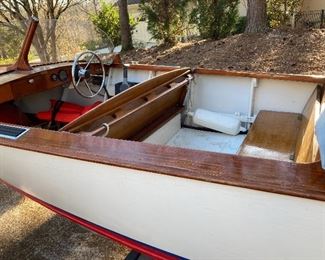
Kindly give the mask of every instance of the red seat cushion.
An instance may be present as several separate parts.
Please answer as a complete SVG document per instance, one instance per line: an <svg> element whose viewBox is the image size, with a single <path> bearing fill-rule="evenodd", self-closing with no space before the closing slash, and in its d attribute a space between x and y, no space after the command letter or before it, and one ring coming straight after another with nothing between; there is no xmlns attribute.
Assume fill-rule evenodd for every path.
<svg viewBox="0 0 325 260"><path fill-rule="evenodd" d="M57 112L55 117L55 121L61 123L68 123L76 119L82 115L100 104L102 103L98 101L98 102L95 103L89 106L85 106L85 107L75 104L67 102L64 102L60 107L59 111ZM51 121L52 119L52 112L54 108L57 101L55 100L51 100L51 107L49 111L45 111L37 113L36 115L38 119L45 121Z"/></svg>
<svg viewBox="0 0 325 260"><path fill-rule="evenodd" d="M71 113L60 113L60 112L56 115L55 120L57 122L63 123L67 123L71 122L81 116L81 114Z"/></svg>
<svg viewBox="0 0 325 260"><path fill-rule="evenodd" d="M68 102L63 102L63 103L60 107L60 112L66 112L77 113L81 113L84 108L84 107L77 104L72 103ZM51 110L53 109L57 101L58 100L50 100L51 104Z"/></svg>

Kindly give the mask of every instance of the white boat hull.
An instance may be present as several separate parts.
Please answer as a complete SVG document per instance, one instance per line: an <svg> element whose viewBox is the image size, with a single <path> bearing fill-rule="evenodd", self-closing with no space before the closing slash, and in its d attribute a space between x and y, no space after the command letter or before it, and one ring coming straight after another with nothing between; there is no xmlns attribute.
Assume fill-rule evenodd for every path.
<svg viewBox="0 0 325 260"><path fill-rule="evenodd" d="M325 259L325 202L205 182L101 164L12 148L0 146L0 179L7 183L36 198L82 219L132 239L146 244L177 256L193 259L309 259Z"/></svg>

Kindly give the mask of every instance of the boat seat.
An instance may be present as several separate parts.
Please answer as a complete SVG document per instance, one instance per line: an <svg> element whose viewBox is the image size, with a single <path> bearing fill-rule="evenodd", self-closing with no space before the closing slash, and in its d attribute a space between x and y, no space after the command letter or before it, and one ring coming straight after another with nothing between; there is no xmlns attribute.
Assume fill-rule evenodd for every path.
<svg viewBox="0 0 325 260"><path fill-rule="evenodd" d="M261 158L267 158L288 161L293 159L295 151L297 137L301 122L301 115L297 113L276 112L270 111L260 111L258 114L256 119L242 145L239 151L239 155L251 156Z"/></svg>
<svg viewBox="0 0 325 260"><path fill-rule="evenodd" d="M67 123L71 122L87 112L102 103L98 101L91 105L87 106L80 106L80 105L68 102L64 102L55 100L50 100L51 104L51 107L49 111L37 112L36 116L39 120L56 122L61 123Z"/></svg>
<svg viewBox="0 0 325 260"><path fill-rule="evenodd" d="M320 104L323 90L321 87L317 87L308 100L302 112L303 113L291 113L285 112L263 111L259 112L255 121L239 150L238 154L240 155L256 157L260 158L273 159L285 161L294 161L298 163L308 163L317 161L319 158L319 148L315 134L315 123L319 117L320 113Z"/></svg>

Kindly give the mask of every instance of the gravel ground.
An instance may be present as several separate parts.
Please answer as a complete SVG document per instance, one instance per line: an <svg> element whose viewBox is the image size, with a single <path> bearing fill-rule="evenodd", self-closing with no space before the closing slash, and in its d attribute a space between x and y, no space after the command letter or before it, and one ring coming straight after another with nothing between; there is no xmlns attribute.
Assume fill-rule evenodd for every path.
<svg viewBox="0 0 325 260"><path fill-rule="evenodd" d="M27 198L24 197L8 188L8 187L0 183L0 259L77 259L124 259L129 252L129 249L116 243L111 240L104 238L77 225L57 215L49 210Z"/></svg>

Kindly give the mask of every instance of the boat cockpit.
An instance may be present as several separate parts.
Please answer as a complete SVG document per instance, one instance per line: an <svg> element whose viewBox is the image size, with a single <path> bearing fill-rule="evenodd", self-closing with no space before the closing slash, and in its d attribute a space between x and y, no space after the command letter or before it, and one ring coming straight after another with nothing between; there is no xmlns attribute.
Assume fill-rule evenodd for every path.
<svg viewBox="0 0 325 260"><path fill-rule="evenodd" d="M325 106L324 89L325 78L321 77L284 75L242 72L232 72L204 69L192 70L188 68L134 64L128 65L123 64L118 54L114 54L111 47L97 51L83 51L75 56L74 62L54 62L46 64L35 64L30 68L27 58L32 41L27 36L21 54L15 66L0 75L0 123L62 131L90 136L96 136L127 140L220 153L302 163L312 163L320 160L321 155L315 131L316 124ZM27 35L31 36L36 29L37 22L33 21Z"/></svg>

